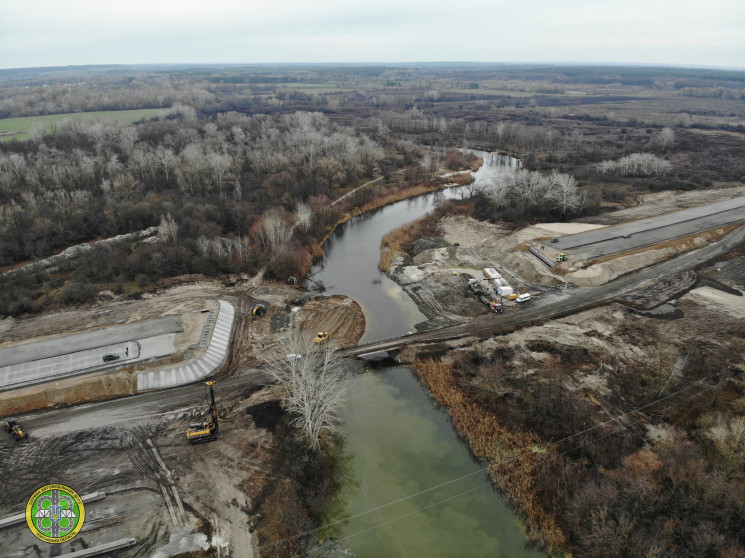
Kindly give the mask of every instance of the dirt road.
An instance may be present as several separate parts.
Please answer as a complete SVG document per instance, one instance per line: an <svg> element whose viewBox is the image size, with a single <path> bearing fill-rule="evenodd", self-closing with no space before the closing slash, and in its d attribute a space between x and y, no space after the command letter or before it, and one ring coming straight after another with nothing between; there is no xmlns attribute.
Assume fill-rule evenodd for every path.
<svg viewBox="0 0 745 558"><path fill-rule="evenodd" d="M576 290L565 290L561 301L545 303L538 298L532 300L513 314L489 315L479 320L478 324L460 324L413 334L394 339L378 341L343 350L343 355L356 356L382 351L398 349L408 344L441 341L463 337L468 335L493 333L503 330L507 330L535 321L563 316L581 311L629 292L646 283L656 281L664 277L693 269L709 260L726 254L739 244L745 241L745 227L740 227L718 242L644 269L624 276L601 286Z"/></svg>
<svg viewBox="0 0 745 558"><path fill-rule="evenodd" d="M214 442L192 446L185 441L185 429L206 407L203 385L192 385L114 400L18 417L32 436L25 444L0 441L0 467L3 471L0 516L12 515L22 509L34 488L52 482L66 484L81 494L102 490L108 497L86 507L86 523L80 535L62 548L63 553L124 537L137 537L138 545L116 556L124 557L170 556L169 546L187 551L205 550L210 544L223 544L225 555L252 557L251 501L240 486L252 476L270 476L271 445L269 432L256 426L246 410L258 402L260 393L250 394L265 382L260 371L250 370L217 384L217 397L221 418L219 438ZM0 545L0 555L27 555L36 541L25 525L3 529ZM213 537L219 531L221 542Z"/></svg>

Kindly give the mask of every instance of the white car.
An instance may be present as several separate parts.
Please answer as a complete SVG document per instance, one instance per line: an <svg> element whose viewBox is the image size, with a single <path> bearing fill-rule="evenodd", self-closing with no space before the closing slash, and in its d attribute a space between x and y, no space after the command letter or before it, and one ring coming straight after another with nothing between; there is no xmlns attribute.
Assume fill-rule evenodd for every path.
<svg viewBox="0 0 745 558"><path fill-rule="evenodd" d="M528 293L523 293L518 296L516 300L518 302L525 302L530 300L531 299L531 295Z"/></svg>

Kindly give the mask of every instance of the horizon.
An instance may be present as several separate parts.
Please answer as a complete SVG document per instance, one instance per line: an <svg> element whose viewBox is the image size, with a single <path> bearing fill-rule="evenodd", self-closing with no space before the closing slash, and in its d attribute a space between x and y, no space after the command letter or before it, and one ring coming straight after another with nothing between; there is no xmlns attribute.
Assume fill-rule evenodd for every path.
<svg viewBox="0 0 745 558"><path fill-rule="evenodd" d="M576 67L599 68L631 68L712 70L728 72L745 71L745 66L722 66L687 64L664 63L622 62L543 61L516 61L512 62L496 61L454 60L408 61L328 61L298 62L294 61L280 62L170 62L73 64L57 65L9 67L0 67L0 72L46 70L67 70L105 68L167 68L172 67L195 68L229 68L278 67L289 68L338 66L343 67L368 66L412 67L421 66L485 66L511 68L520 67L546 67L567 68Z"/></svg>
<svg viewBox="0 0 745 558"><path fill-rule="evenodd" d="M619 65L742 69L745 65L745 4L734 0L711 0L704 11L692 0L680 0L673 9L664 0L637 0L599 5L588 0L570 0L560 5L548 0L533 0L517 9L507 2L475 0L455 6L443 0L381 0L373 6L352 4L338 0L319 0L311 5L295 0L278 0L270 6L227 0L214 0L208 6L197 0L134 0L126 5L71 0L61 3L45 0L6 0L0 3L0 17L7 27L0 41L0 69L104 65L235 64L327 64L464 63Z"/></svg>

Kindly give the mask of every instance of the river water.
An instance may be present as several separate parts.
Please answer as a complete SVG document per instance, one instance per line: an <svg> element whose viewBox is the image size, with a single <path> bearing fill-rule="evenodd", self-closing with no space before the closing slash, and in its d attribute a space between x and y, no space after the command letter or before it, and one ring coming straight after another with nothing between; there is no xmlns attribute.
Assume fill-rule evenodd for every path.
<svg viewBox="0 0 745 558"><path fill-rule="evenodd" d="M436 404L413 372L405 366L389 366L358 376L350 387L350 399L342 415L349 465L344 484L332 509L337 510L326 522L346 521L336 525L333 534L340 548L349 549L358 558L428 557L537 557L543 554L525 548L525 529L491 486L481 463L474 460L454 429L446 411ZM314 269L313 279L324 282L328 294L344 294L353 298L362 306L367 322L363 342L413 331L415 324L426 319L402 289L377 269L380 240L383 234L425 215L434 208L438 196L431 194L395 204L353 219L338 229L325 246L325 259ZM518 161L509 157L477 152L486 161L475 175L478 184L486 184L498 174L514 171ZM440 194L446 198L460 196L455 188Z"/></svg>
<svg viewBox="0 0 745 558"><path fill-rule="evenodd" d="M426 319L406 293L393 281L378 269L381 239L384 234L422 217L433 210L440 199L460 198L460 188L451 188L438 193L434 193L399 202L354 218L338 228L324 246L324 257L309 273L315 281L321 281L326 287L326 294L344 294L356 300L361 306L366 318L366 330L361 342L402 335L414 331L414 325ZM477 155L484 159L484 163L474 175L476 187L486 186L499 175L514 172L520 161L508 156L475 151Z"/></svg>

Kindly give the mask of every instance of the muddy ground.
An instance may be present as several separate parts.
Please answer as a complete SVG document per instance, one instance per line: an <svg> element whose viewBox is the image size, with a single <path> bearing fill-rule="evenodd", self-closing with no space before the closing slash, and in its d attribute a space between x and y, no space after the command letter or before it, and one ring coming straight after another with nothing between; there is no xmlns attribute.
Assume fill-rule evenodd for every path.
<svg viewBox="0 0 745 558"><path fill-rule="evenodd" d="M221 297L237 307L233 348L227 364L217 377L216 396L221 419L218 440L193 446L184 439L188 423L202 419L207 409L205 387L199 384L120 399L110 399L135 391L131 379L138 368L132 367L26 388L21 396L27 407L43 407L106 399L110 401L30 414L16 414L31 436L19 445L3 438L0 442L0 478L4 497L0 505L0 518L21 511L32 492L44 484L60 481L82 494L103 490L108 497L89 506L86 527L73 542L62 545L63 553L127 537L137 537L138 545L115 555L119 557L166 557L193 551L195 556L249 557L257 554L256 526L261 516L254 500L274 482L280 441L262 409L268 404L279 410L279 391L261 388L267 380L261 370L264 353L273 349L277 335L292 325L313 336L317 330L330 331L333 342L343 346L356 344L364 331L364 316L358 304L343 296L310 296L288 285L263 282L258 278L233 278L226 283L187 279L185 283L147 293L137 300L107 296L83 309L2 322L2 343L11 344L41 336L58 335L174 314L186 316L184 337L202 328L198 320L188 319ZM0 556L49 556L50 546L35 539L24 524L1 532ZM253 320L250 311L258 300L267 305L267 315ZM1 392L0 405L8 406L15 393ZM182 342L175 358L181 359L192 350Z"/></svg>
<svg viewBox="0 0 745 558"><path fill-rule="evenodd" d="M543 299L563 295L566 288L599 286L623 275L715 241L732 229L725 227L670 241L660 245L590 261L569 261L550 268L527 250L530 245L543 246L543 252L553 260L558 252L551 248L550 238L577 233L635 218L639 218L677 209L715 201L742 194L744 187L739 186L700 192L662 193L645 196L638 207L610 213L590 223L546 223L527 227L516 231L463 216L445 217L439 223L441 237L414 242L413 252L406 260L400 256L391 268L391 277L403 287L430 320L423 328L468 321L490 312L465 286L467 277L483 279L483 267L495 267L518 293L528 292ZM654 286L649 293L637 298L649 298L648 302L637 303L642 306L655 307L676 294L690 289L690 277L671 278L672 284L664 288ZM490 297L503 303L506 312L517 307L517 303L499 299L492 291Z"/></svg>

